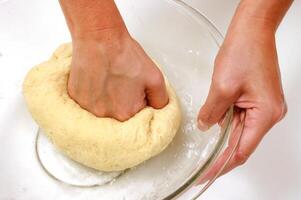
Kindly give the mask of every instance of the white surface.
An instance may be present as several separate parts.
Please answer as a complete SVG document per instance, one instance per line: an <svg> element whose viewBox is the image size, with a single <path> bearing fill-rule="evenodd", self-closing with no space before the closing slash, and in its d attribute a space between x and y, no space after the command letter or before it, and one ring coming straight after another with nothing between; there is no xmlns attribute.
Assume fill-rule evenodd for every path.
<svg viewBox="0 0 301 200"><path fill-rule="evenodd" d="M295 1L281 25L277 34L277 42L279 58L282 73L283 85L289 109L286 118L273 128L265 138L257 150L245 165L226 175L215 182L200 199L209 200L281 200L285 199L290 200L297 200L301 199L301 136L300 132L301 128L301 95L300 91L301 83L301 58L300 54L301 50L301 28L300 24L301 12L301 1ZM217 0L184 0L195 7L206 15L217 27L224 34L237 5L238 0L229 0L225 1Z"/></svg>
<svg viewBox="0 0 301 200"><path fill-rule="evenodd" d="M300 92L301 82L301 68L299 65L301 62L300 50L301 46L301 27L299 21L301 17L301 1L295 1L287 16L283 22L277 34L277 43L279 50L279 57L283 79L283 83L287 101L289 108L289 112L284 120L271 130L257 150L247 163L242 167L227 175L219 179L200 199L213 200L280 200L284 199L293 200L301 199L301 135L299 131L301 128L301 96ZM26 133L36 128L25 110L24 105L13 97L16 90L19 90L20 82L26 71L33 65L47 58L58 43L68 40L68 35L59 33L67 31L64 21L58 24L52 24L53 18L62 18L60 9L43 19L47 25L42 29L26 29L26 23L28 23L29 16L33 14L39 17L40 13L47 12L47 7L45 6L44 10L34 9L34 13L19 4L18 6L11 10L10 18L4 18L4 13L0 13L0 131L4 132L16 133L15 138L22 140L28 140L28 145L23 148L30 148L34 138L26 137ZM215 0L185 0L208 16L224 34L238 0L229 0L225 1ZM29 54L26 52L17 52L22 57L4 57L9 53L10 49L1 50L1 46L11 46L12 47L24 45L18 38L26 38L38 43L44 41L37 41L34 37L35 34L45 34L47 42L54 46L48 46L44 49L36 48L35 46L27 47L39 52L38 56ZM20 16L25 26L18 31L10 31ZM23 62L23 66L6 66L10 59L19 59ZM10 146L11 140L4 134L0 134L0 139L7 141L6 145ZM27 119L13 122L13 119L8 118L9 113L20 113L14 120ZM14 44L5 44L11 36L17 39ZM31 27L37 27L42 26L35 21L31 21ZM32 169L26 167L26 163L16 163L19 165L24 166L24 170L31 171ZM4 186L7 191L10 191L9 180L3 180L8 184ZM16 153L15 152L7 152L7 160ZM14 166L11 166L11 176L19 176L13 171ZM0 6L5 6L5 1L0 1ZM40 190L48 191L42 184ZM18 188L22 191L26 192L27 188ZM0 170L3 162L5 160L0 160ZM37 174L44 173L41 171L36 171ZM14 107L15 104L21 105L18 107ZM23 5L28 4L23 0ZM27 162L33 162L31 159ZM36 177L30 177L32 180ZM22 180L25 182L29 180Z"/></svg>

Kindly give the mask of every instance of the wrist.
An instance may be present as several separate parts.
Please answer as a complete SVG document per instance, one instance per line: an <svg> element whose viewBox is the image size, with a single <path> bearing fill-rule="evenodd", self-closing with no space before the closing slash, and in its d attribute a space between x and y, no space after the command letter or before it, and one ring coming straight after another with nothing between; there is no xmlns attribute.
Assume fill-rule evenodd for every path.
<svg viewBox="0 0 301 200"><path fill-rule="evenodd" d="M66 21L70 31L72 39L77 40L88 40L86 39L100 40L107 39L110 35L117 38L121 35L124 35L127 31L125 24L113 0L60 0L61 6L66 19Z"/></svg>
<svg viewBox="0 0 301 200"><path fill-rule="evenodd" d="M261 49L270 49L275 46L275 35L273 31L265 31L261 30L261 31L254 29L255 30L251 29L242 30L239 28L234 28L236 29L229 30L225 39L222 46L225 47L232 49L236 49L240 50L237 52L239 55L239 51L243 51L245 48L248 51L256 50L257 51Z"/></svg>
<svg viewBox="0 0 301 200"><path fill-rule="evenodd" d="M284 16L289 7L294 0L263 0L265 1L259 0L241 0L231 23L229 30L239 29L243 32L251 32L258 33L262 32L264 34L275 34L279 24Z"/></svg>
<svg viewBox="0 0 301 200"><path fill-rule="evenodd" d="M90 42L88 41L106 44L112 42L117 42L122 40L130 36L125 26L121 25L122 26L106 27L98 27L83 29L75 30L71 31L71 35L73 43L74 42L81 41Z"/></svg>
<svg viewBox="0 0 301 200"><path fill-rule="evenodd" d="M126 32L122 32L113 30L107 30L105 31L97 32L93 32L93 34L85 34L84 36L78 37L73 37L72 42L73 50L79 54L81 54L85 52L91 55L97 55L98 58L106 59L111 62L119 58L126 49L127 48L132 44L133 40L130 35Z"/></svg>
<svg viewBox="0 0 301 200"><path fill-rule="evenodd" d="M250 40L258 40L263 41L276 38L275 37L275 30L273 26L263 20L259 19L242 19L244 20L237 21L233 21L227 33L226 38L231 38L242 39L244 38Z"/></svg>

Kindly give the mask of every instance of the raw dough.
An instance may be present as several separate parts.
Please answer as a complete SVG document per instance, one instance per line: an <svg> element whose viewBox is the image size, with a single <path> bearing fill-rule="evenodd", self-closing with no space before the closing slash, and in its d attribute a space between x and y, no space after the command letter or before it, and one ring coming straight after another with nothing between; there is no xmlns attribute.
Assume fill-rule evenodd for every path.
<svg viewBox="0 0 301 200"><path fill-rule="evenodd" d="M66 89L70 66L72 53L72 49L71 44L64 44L57 49L49 60L31 69L24 81L23 90L27 105L33 117L40 126L46 133L53 143L70 158L92 168L103 171L113 171L122 170L133 167L158 154L165 149L172 140L176 133L179 127L181 119L181 113L178 101L175 93L166 80L167 88L169 95L169 104L161 109L155 109L147 107L125 122L120 122L111 118L99 118L83 109L74 101L69 97Z"/></svg>

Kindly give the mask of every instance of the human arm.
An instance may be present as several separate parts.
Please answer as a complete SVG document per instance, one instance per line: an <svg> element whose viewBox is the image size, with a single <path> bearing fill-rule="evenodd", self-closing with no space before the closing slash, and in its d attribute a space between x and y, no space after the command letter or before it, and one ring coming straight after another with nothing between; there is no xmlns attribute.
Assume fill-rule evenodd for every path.
<svg viewBox="0 0 301 200"><path fill-rule="evenodd" d="M167 104L168 99L163 76L152 60L148 57L141 46L131 37L119 12L113 0L59 0L66 19L72 38L73 53L70 74L68 82L68 92L71 98L75 100L82 107L99 117L111 117L121 121L127 120L147 105L157 108L161 108Z"/></svg>
<svg viewBox="0 0 301 200"><path fill-rule="evenodd" d="M222 119L224 114L231 104L238 108L233 118L239 118L240 112L244 112L246 116L245 120L243 133L237 149L223 173L225 173L246 162L246 161L254 151L264 136L274 124L283 118L287 110L281 83L281 78L278 61L275 40L275 33L279 24L294 0L241 0L229 27L227 34L215 61L215 65L210 90L205 103L200 110L198 118L199 126L201 130L205 130ZM230 141L227 149L210 171L207 178L213 175L223 163L229 155L229 149L233 148L234 142Z"/></svg>

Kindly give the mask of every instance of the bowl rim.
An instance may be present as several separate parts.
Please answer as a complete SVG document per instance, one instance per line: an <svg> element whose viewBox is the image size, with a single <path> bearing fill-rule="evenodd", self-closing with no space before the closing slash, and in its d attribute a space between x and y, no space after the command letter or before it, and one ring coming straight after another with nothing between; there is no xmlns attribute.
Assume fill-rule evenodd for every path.
<svg viewBox="0 0 301 200"><path fill-rule="evenodd" d="M231 106L226 113L225 122L225 127L220 128L220 134L221 136L219 140L211 154L207 160L204 165L200 166L193 175L187 178L186 181L173 192L162 199L162 200L177 199L188 192L192 187L201 184L197 182L202 178L202 177L210 168L217 160L223 152L229 141L232 130L231 124L232 124L234 112L234 108L235 107ZM221 33L213 23L203 14L200 11L184 2L181 0L163 0L183 10L197 22L200 24L205 24L208 31L210 35L215 42L218 48L221 46L224 39L223 35ZM242 134L243 126L239 133L238 138L229 156L211 180L208 180L200 190L192 197L189 198L195 199L205 192L209 187L219 176L230 160L236 150Z"/></svg>
<svg viewBox="0 0 301 200"><path fill-rule="evenodd" d="M183 195L189 192L192 187L197 185L200 178L216 161L219 157L223 151L229 140L231 132L231 126L233 118L234 111L232 105L228 110L226 114L225 127L219 129L220 137L212 152L210 154L208 158L203 165L200 165L178 188L171 193L166 195L162 200L178 199ZM163 0L166 2L182 10L199 24L206 25L206 28L211 37L219 49L224 39L223 35L221 33L211 21L203 14L200 11L184 2L183 0ZM195 197L188 197L191 199L196 199L209 188L209 187L216 179L219 176L223 169L229 161L233 153L236 149L237 145L235 145L235 148L220 170L215 175L212 179L207 182L202 188L197 191L197 194L193 194ZM36 156L39 162L46 174L57 181L64 183L59 179L50 173L43 165L39 157L37 149L37 143L39 136L40 128L38 128L35 142L35 148ZM92 185L86 186L66 184L73 187L81 187L88 188L101 186L99 185ZM240 141L240 135L239 138Z"/></svg>

